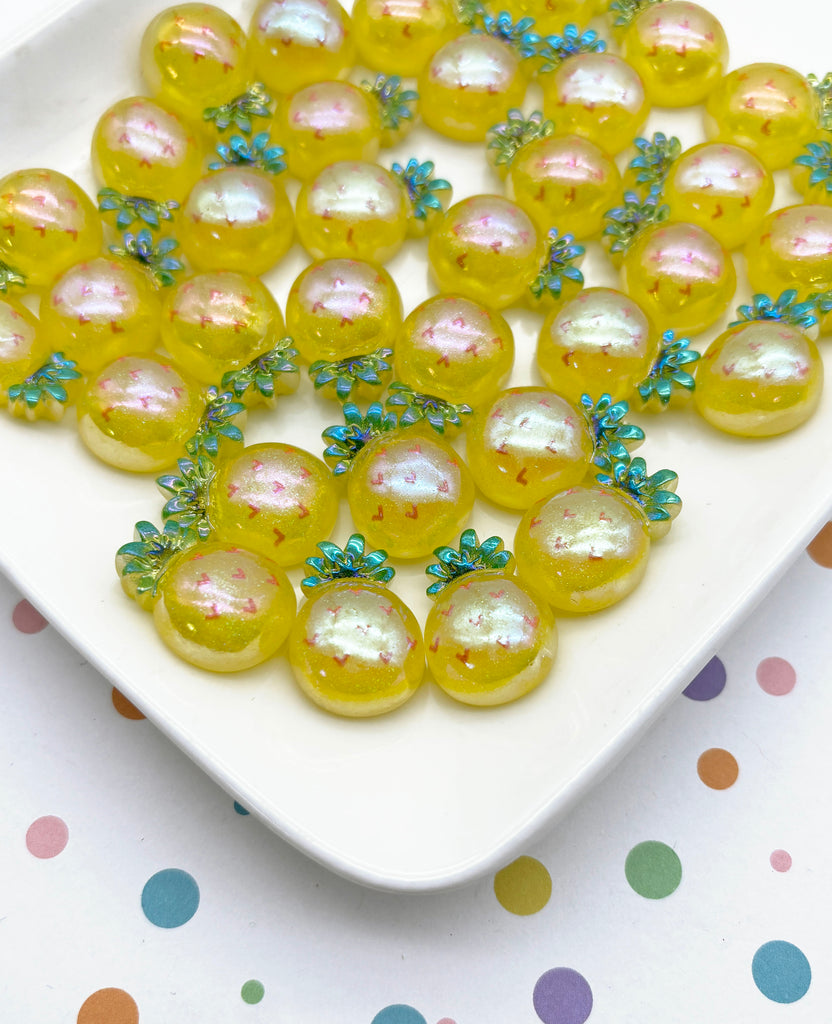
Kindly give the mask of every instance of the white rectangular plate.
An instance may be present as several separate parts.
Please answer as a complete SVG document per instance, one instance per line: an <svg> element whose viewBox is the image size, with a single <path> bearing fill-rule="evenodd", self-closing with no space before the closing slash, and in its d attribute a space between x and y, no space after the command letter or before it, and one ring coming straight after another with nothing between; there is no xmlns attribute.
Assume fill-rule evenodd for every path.
<svg viewBox="0 0 832 1024"><path fill-rule="evenodd" d="M757 601L825 517L832 500L832 478L824 471L832 420L829 391L814 419L792 435L761 442L729 438L709 429L690 412L643 420L649 438L642 451L652 469L675 468L686 507L668 539L654 547L646 580L624 604L594 617L561 620L561 649L552 675L535 693L513 705L491 710L470 709L448 700L429 682L405 708L379 720L349 721L323 714L299 695L283 658L237 677L214 676L189 668L164 650L148 617L122 595L113 570L113 554L140 518L159 522L162 502L151 477L130 476L100 465L81 447L70 416L58 427L0 419L0 564L71 642L207 772L282 837L333 870L364 884L398 890L431 890L465 882L509 860L537 831L551 824L617 760L702 666L723 636ZM142 91L135 66L142 27L165 3L158 0L85 0L0 60L0 174L25 166L50 166L72 174L94 195L87 159L89 140L98 115L114 100ZM750 8L739 0L710 0L732 40L732 65L771 59L823 74L823 40L832 37L832 10L809 0L794 0L787 13L770 1ZM401 151L381 154L385 162L412 155L435 160L439 174L456 183L456 197L500 188L484 165L481 146L457 146L419 130ZM315 397L304 380L301 398L285 402L273 415L255 414L246 440L291 439L320 454L320 428L336 419L337 406ZM423 243L411 243L391 266L408 310L429 294ZM510 313L519 349L513 384L538 380L532 364L537 321L531 314ZM678 116L659 110L645 129L679 133L686 147L701 139L699 112ZM428 606L421 565L403 568L393 585L423 620ZM499 531L510 546L517 516L479 505L472 521L482 538ZM269 282L281 304L306 258L297 246ZM615 278L596 253L587 261L588 284L615 284ZM251 10L235 1L226 5L246 25ZM351 531L344 512L334 539L342 543ZM781 182L777 205L796 201ZM737 301L750 298L743 282Z"/></svg>

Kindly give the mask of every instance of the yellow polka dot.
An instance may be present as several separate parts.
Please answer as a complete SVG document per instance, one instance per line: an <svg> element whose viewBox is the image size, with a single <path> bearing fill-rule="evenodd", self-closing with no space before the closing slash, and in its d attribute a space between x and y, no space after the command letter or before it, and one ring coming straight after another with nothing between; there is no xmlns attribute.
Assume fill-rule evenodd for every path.
<svg viewBox="0 0 832 1024"><path fill-rule="evenodd" d="M545 866L533 857L522 856L496 873L494 880L494 890L499 903L509 912L519 915L530 915L538 912L546 905L550 898L552 889L551 877Z"/></svg>

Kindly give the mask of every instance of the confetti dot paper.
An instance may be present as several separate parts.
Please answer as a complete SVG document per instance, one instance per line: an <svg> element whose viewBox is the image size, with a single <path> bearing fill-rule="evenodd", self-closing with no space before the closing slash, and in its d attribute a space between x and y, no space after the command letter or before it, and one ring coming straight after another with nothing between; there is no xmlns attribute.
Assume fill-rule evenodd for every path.
<svg viewBox="0 0 832 1024"><path fill-rule="evenodd" d="M137 708L119 691L113 686L111 693L111 701L116 711L123 717L130 720L143 720L146 716Z"/></svg>
<svg viewBox="0 0 832 1024"><path fill-rule="evenodd" d="M752 963L752 975L755 983L764 996L776 1003L792 1003L802 998L808 990L811 982L811 967L804 953L797 946L785 941L777 940L768 942L761 946L754 955Z"/></svg>
<svg viewBox="0 0 832 1024"><path fill-rule="evenodd" d="M44 629L48 624L47 620L32 606L28 600L22 599L13 610L12 619L13 624L18 631L27 634L35 634Z"/></svg>
<svg viewBox="0 0 832 1024"><path fill-rule="evenodd" d="M592 1010L593 998L591 989L585 978L578 972L570 968L560 967L549 970L538 979L533 992L533 1003L535 1011L543 1024L583 1024L588 1018Z"/></svg>
<svg viewBox="0 0 832 1024"><path fill-rule="evenodd" d="M244 1002L251 1005L257 1004L263 999L265 992L264 986L260 981L252 979L245 982L241 988L241 997Z"/></svg>
<svg viewBox="0 0 832 1024"><path fill-rule="evenodd" d="M26 847L32 855L41 859L50 859L61 853L67 845L69 832L66 824L60 817L50 815L37 818L29 827L26 834Z"/></svg>
<svg viewBox="0 0 832 1024"><path fill-rule="evenodd" d="M673 849L659 841L649 840L638 844L631 849L625 861L625 872L626 878L632 889L641 896L651 899L659 899L667 897L677 889L681 881L682 871L681 861Z"/></svg>
<svg viewBox="0 0 832 1024"><path fill-rule="evenodd" d="M697 772L702 782L711 789L722 790L729 788L736 782L739 772L738 762L730 752L721 748L710 748L702 753L697 762Z"/></svg>
<svg viewBox="0 0 832 1024"><path fill-rule="evenodd" d="M684 696L696 701L708 701L718 696L724 689L726 682L726 672L723 662L715 655L693 679L683 692Z"/></svg>
<svg viewBox="0 0 832 1024"><path fill-rule="evenodd" d="M782 873L787 872L792 867L792 859L790 854L786 851L782 849L777 849L772 852L769 859L771 867L776 871Z"/></svg>
<svg viewBox="0 0 832 1024"><path fill-rule="evenodd" d="M828 522L824 526L808 546L807 551L810 557L819 565L825 568L832 568L832 522Z"/></svg>
<svg viewBox="0 0 832 1024"><path fill-rule="evenodd" d="M154 874L145 884L141 898L142 910L149 921L161 928L176 928L188 922L195 914L199 904L199 889L195 880L189 873L179 869L165 869Z"/></svg>
<svg viewBox="0 0 832 1024"><path fill-rule="evenodd" d="M550 874L541 862L532 857L522 856L496 873L494 880L494 889L496 897L501 905L510 912L517 915L530 915L538 912L547 904L551 895L552 885Z"/></svg>
<svg viewBox="0 0 832 1024"><path fill-rule="evenodd" d="M426 1018L412 1006L405 1004L392 1004L379 1011L372 1020L371 1024L427 1024Z"/></svg>
<svg viewBox="0 0 832 1024"><path fill-rule="evenodd" d="M77 1016L77 1024L139 1024L139 1013L137 1005L133 998L126 992L119 988L103 988L91 994L82 1005Z"/></svg>
<svg viewBox="0 0 832 1024"><path fill-rule="evenodd" d="M762 660L758 665L756 671L757 682L765 693L775 696L781 696L790 693L796 683L796 673L792 665L785 659L778 657L769 657Z"/></svg>

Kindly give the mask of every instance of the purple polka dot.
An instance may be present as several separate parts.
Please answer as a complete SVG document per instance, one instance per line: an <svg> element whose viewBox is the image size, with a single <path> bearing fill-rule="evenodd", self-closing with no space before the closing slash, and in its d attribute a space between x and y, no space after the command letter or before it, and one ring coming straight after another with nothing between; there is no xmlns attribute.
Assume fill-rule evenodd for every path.
<svg viewBox="0 0 832 1024"><path fill-rule="evenodd" d="M585 978L575 970L568 968L555 968L544 973L536 983L533 995L533 1004L538 1017L546 1024L583 1024L588 1018L592 1010L593 1002L592 992Z"/></svg>
<svg viewBox="0 0 832 1024"><path fill-rule="evenodd" d="M724 665L718 657L714 656L691 682L683 692L687 698L697 701L708 701L718 696L724 688L726 683L726 671Z"/></svg>

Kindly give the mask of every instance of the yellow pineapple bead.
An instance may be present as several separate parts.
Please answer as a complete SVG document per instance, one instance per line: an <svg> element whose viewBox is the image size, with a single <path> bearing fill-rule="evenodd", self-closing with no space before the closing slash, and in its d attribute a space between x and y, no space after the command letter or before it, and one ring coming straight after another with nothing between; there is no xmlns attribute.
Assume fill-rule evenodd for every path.
<svg viewBox="0 0 832 1024"><path fill-rule="evenodd" d="M179 657L200 668L218 672L240 671L258 665L274 655L283 643L293 623L297 605L291 583L279 566L264 556L219 542L197 544L178 556L165 573L153 609L154 624L163 642Z"/></svg>
<svg viewBox="0 0 832 1024"><path fill-rule="evenodd" d="M0 180L0 257L26 278L27 287L41 288L50 286L58 275L75 263L98 256L103 244L102 225L95 206L83 190L72 179L52 169L37 168L15 171Z"/></svg>
<svg viewBox="0 0 832 1024"><path fill-rule="evenodd" d="M81 439L95 456L114 467L135 472L154 472L170 466L183 452L184 444L196 431L205 403L201 388L163 359L154 357L122 356L90 377L78 402L78 426Z"/></svg>
<svg viewBox="0 0 832 1024"><path fill-rule="evenodd" d="M159 294L150 277L142 268L125 260L103 256L75 265L63 273L44 300L41 309L41 322L51 339L53 347L60 349L86 373L98 370L122 355L148 353L155 348L159 340L161 305Z"/></svg>
<svg viewBox="0 0 832 1024"><path fill-rule="evenodd" d="M724 143L704 143L687 150L672 165L664 185L663 196L673 212L674 218L703 227L728 250L733 249L744 243L761 224L770 207L774 194L774 183L771 173L754 154L740 146Z"/></svg>
<svg viewBox="0 0 832 1024"><path fill-rule="evenodd" d="M238 369L273 347L284 331L284 322L279 306L266 286L255 276L235 271L213 271L196 275L166 290L161 315L161 336L164 347L182 368L203 384L218 384L224 373Z"/></svg>
<svg viewBox="0 0 832 1024"><path fill-rule="evenodd" d="M313 83L346 77L354 62L355 47L350 16L336 0L261 0L254 12L248 34L251 56L257 77L272 91L281 94L290 94Z"/></svg>
<svg viewBox="0 0 832 1024"><path fill-rule="evenodd" d="M781 434L799 426L811 416L819 403L823 381L823 364L816 345L799 329L786 323L771 321L756 321L731 328L716 338L701 359L696 372L695 406L706 421L724 432L747 437L766 437Z"/></svg>
<svg viewBox="0 0 832 1024"><path fill-rule="evenodd" d="M460 28L453 4L448 0L356 0L352 10L356 45L360 62L387 75L417 76L437 49L459 34Z"/></svg>
<svg viewBox="0 0 832 1024"><path fill-rule="evenodd" d="M492 195L476 195L453 205L437 224L429 239L428 258L434 276L442 292L457 293L495 309L502 309L520 299L537 272L543 256L544 245L533 222L519 206L507 199Z"/></svg>
<svg viewBox="0 0 832 1024"><path fill-rule="evenodd" d="M344 259L330 259L313 263L302 272L291 287L286 306L287 328L303 358L311 363L317 360L336 361L392 346L402 321L402 301L397 287L389 273L382 266L364 261Z"/></svg>
<svg viewBox="0 0 832 1024"><path fill-rule="evenodd" d="M507 322L496 312L465 297L443 294L428 299L415 308L404 321L394 347L396 376L419 391L453 403L466 403L476 406L490 399L506 382L513 366L515 349L513 335Z"/></svg>
<svg viewBox="0 0 832 1024"><path fill-rule="evenodd" d="M182 201L200 174L203 154L190 126L152 100L142 97L132 97L117 102L101 116L94 131L92 143L92 163L94 172L99 182L120 192L149 198L161 202L168 200Z"/></svg>
<svg viewBox="0 0 832 1024"><path fill-rule="evenodd" d="M768 215L746 244L745 253L749 280L753 291L775 296L788 289L796 289L803 300L812 292L822 292L832 288L832 208L825 205L807 204L787 207Z"/></svg>
<svg viewBox="0 0 832 1024"><path fill-rule="evenodd" d="M826 141L817 139L806 145L807 152L799 154L792 163L790 170L790 176L793 187L802 197L805 204L832 205L832 146Z"/></svg>
<svg viewBox="0 0 832 1024"><path fill-rule="evenodd" d="M512 0L506 5L516 18L530 17L535 20L534 31L542 36L562 32L567 24L587 25L590 20L596 13L596 0Z"/></svg>
<svg viewBox="0 0 832 1024"><path fill-rule="evenodd" d="M165 107L197 123L201 121L203 112L206 108L224 104L243 92L252 76L245 34L239 24L221 8L202 3L183 3L162 11L147 26L141 42L140 55L142 75L152 95Z"/></svg>
<svg viewBox="0 0 832 1024"><path fill-rule="evenodd" d="M709 139L737 144L751 150L771 172L787 167L801 148L817 134L819 102L807 79L794 69L778 64L758 63L745 66L730 72L709 95L706 104L706 134Z"/></svg>
<svg viewBox="0 0 832 1024"><path fill-rule="evenodd" d="M37 318L22 305L7 297L0 299L0 408L8 404L8 388L23 381L30 373L44 362L49 352L49 344Z"/></svg>
<svg viewBox="0 0 832 1024"><path fill-rule="evenodd" d="M682 0L665 0L660 8L650 4L637 14L623 35L622 54L642 79L649 101L657 106L680 107L701 103L718 84L728 64L728 42L722 25L712 14L699 5Z"/></svg>
<svg viewBox="0 0 832 1024"><path fill-rule="evenodd" d="M315 258L349 258L384 264L398 252L407 235L410 207L404 186L395 175L376 164L365 162L337 162L326 167L311 181L302 186L296 204L296 221L299 238L305 249Z"/></svg>

